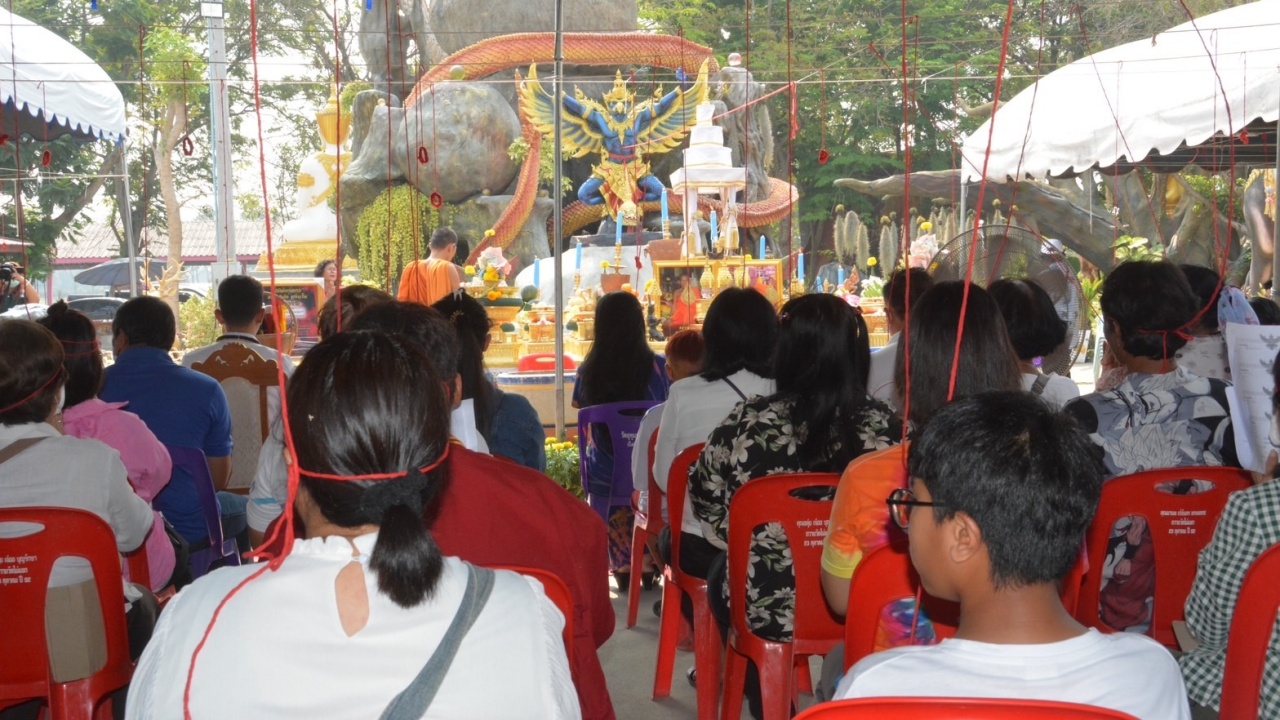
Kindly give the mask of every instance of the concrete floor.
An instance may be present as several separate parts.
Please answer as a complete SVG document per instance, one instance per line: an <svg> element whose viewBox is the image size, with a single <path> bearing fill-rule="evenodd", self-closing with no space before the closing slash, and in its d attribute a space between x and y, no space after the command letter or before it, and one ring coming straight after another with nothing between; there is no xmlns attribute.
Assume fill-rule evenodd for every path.
<svg viewBox="0 0 1280 720"><path fill-rule="evenodd" d="M661 598L661 589L657 586L651 591L642 591L636 626L626 630L627 595L618 593L611 584L611 595L616 618L615 632L599 652L618 720L694 720L696 716L696 693L684 675L693 664L692 652L677 652L670 697L656 701L651 698L656 660L659 622L651 607ZM811 672L814 678L818 678L820 661L814 658L811 662ZM813 704L813 697L801 695L801 708ZM751 720L744 703L741 719Z"/></svg>

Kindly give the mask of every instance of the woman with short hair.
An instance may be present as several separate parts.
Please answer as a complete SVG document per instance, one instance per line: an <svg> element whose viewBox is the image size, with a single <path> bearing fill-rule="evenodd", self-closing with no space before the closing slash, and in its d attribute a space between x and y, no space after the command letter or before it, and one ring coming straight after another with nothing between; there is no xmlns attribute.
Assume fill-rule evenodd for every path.
<svg viewBox="0 0 1280 720"><path fill-rule="evenodd" d="M1022 376L1024 389L1042 398L1058 409L1079 395L1079 387L1068 377L1043 371L1040 361L1061 346L1067 340L1067 325L1059 316L1050 295L1036 281L1024 279L998 279L986 289L999 308L1017 357Z"/></svg>

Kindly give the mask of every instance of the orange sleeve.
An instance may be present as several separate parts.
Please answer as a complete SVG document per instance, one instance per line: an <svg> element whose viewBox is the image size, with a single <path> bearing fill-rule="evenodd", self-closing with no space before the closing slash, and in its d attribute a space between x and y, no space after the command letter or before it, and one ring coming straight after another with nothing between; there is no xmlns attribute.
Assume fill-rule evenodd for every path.
<svg viewBox="0 0 1280 720"><path fill-rule="evenodd" d="M849 579L865 553L887 542L889 515L885 500L894 489L906 486L906 443L856 457L847 467L841 477L833 505L828 534L824 541L821 563L824 570L834 576Z"/></svg>

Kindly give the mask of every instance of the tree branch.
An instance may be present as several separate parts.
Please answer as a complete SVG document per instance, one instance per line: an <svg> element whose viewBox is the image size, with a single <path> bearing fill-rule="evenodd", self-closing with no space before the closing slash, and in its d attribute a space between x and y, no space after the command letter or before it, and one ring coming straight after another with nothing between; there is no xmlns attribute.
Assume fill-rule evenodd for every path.
<svg viewBox="0 0 1280 720"><path fill-rule="evenodd" d="M122 145L117 144L104 160L96 174L95 178L76 201L66 208L56 217L52 221L55 236L59 234L94 198L105 182L105 176L112 166L118 163L122 153Z"/></svg>

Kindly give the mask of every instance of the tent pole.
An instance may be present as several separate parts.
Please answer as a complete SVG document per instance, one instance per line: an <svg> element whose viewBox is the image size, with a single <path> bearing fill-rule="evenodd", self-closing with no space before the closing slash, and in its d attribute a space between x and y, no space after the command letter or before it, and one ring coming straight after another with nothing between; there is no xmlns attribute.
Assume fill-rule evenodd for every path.
<svg viewBox="0 0 1280 720"><path fill-rule="evenodd" d="M134 235L130 197L130 180L128 172L128 146L126 141L122 138L121 143L120 168L121 180L116 185L119 197L118 204L124 228L130 272L130 297L138 297L138 279L137 246Z"/></svg>
<svg viewBox="0 0 1280 720"><path fill-rule="evenodd" d="M554 384L555 406L555 431L557 439L565 437L565 415L564 324L562 320L565 309L563 267L560 254L561 238L563 230L562 223L563 194L562 189L562 148L561 125L564 57L563 52L563 0L554 0L554 22L555 40L554 44L553 117L553 164L552 195L554 199L552 249L551 256L554 261L554 288L556 313L555 336L555 373Z"/></svg>
<svg viewBox="0 0 1280 720"><path fill-rule="evenodd" d="M1280 282L1280 275L1276 275L1280 268L1280 253L1274 252L1275 239L1280 232L1280 222L1275 218L1280 217L1280 212L1276 212L1273 203L1273 264L1271 298L1276 299L1280 290L1277 286ZM1275 168L1276 178L1280 180L1280 116L1278 116L1276 124L1276 153ZM1255 288L1255 292L1262 292L1262 287Z"/></svg>

